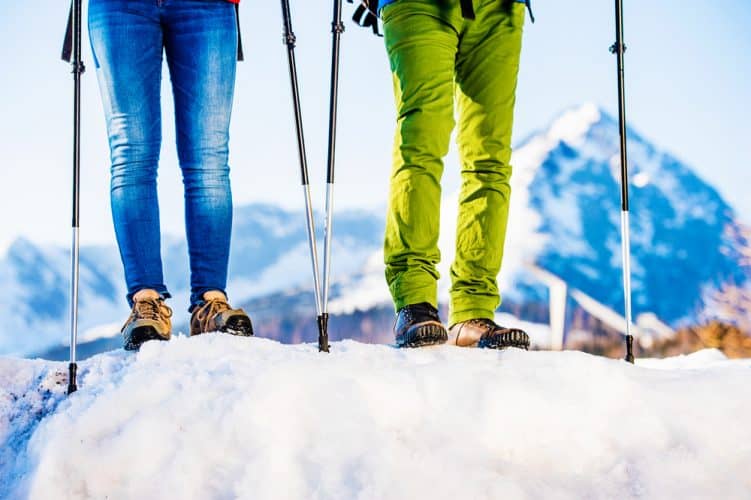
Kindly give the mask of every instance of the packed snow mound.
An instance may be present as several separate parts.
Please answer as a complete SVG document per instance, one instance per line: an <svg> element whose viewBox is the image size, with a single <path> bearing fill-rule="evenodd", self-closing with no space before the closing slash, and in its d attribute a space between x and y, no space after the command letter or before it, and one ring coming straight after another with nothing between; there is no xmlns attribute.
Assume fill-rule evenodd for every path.
<svg viewBox="0 0 751 500"><path fill-rule="evenodd" d="M282 345L272 341L215 334L192 338L179 337L168 343L148 342L137 355L115 350L81 363L80 390L69 398L64 397L63 364L0 357L0 498L212 499L217 498L449 499L714 498L747 498L751 488L751 398L747 398L751 360L731 361L715 351L668 361L649 360L644 367L573 352L482 351L448 346L408 351L348 341L333 344L330 355L318 353L314 345Z"/></svg>

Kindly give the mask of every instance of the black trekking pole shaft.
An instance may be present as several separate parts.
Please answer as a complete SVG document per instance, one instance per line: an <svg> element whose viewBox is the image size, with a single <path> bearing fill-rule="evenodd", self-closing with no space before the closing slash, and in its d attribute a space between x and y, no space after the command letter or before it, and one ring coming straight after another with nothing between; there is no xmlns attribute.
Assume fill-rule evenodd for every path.
<svg viewBox="0 0 751 500"><path fill-rule="evenodd" d="M623 13L622 0L615 0L616 8L616 40L615 50L617 58L617 67L618 89L620 153L621 171L621 206L623 211L629 211L627 155L626 107L625 98L625 85L624 62L625 45L623 39Z"/></svg>
<svg viewBox="0 0 751 500"><path fill-rule="evenodd" d="M341 18L342 0L333 0L332 43L331 78L328 141L327 176L326 203L326 209L324 233L323 294L322 314L319 320L319 351L329 352L328 337L328 304L330 283L331 261L331 246L333 230L333 202L336 140L337 115L339 72L340 40L345 28Z"/></svg>
<svg viewBox="0 0 751 500"><path fill-rule="evenodd" d="M80 204L80 140L81 118L81 75L85 70L81 57L82 35L81 31L82 7L82 0L73 0L72 9L72 71L74 80L73 133L73 177L72 210L72 242L71 265L71 298L70 321L70 353L68 385L68 394L74 393L77 389L77 365L76 360L78 309L79 267L79 226Z"/></svg>
<svg viewBox="0 0 751 500"><path fill-rule="evenodd" d="M345 29L341 16L342 0L333 0L334 5L332 27L332 52L331 75L330 102L329 127L328 153L327 170L327 184L334 184L335 162L335 153L337 118L338 93L339 71L340 47L341 36Z"/></svg>
<svg viewBox="0 0 751 500"><path fill-rule="evenodd" d="M296 44L296 38L292 30L289 0L281 0L284 29L284 42L287 47L289 70L293 102L298 150L305 203L307 230L314 281L314 290L319 331L322 332L323 322L319 275L318 257L315 236L315 229L309 183L309 179L304 137L299 92L299 88L294 49Z"/></svg>
<svg viewBox="0 0 751 500"><path fill-rule="evenodd" d="M631 283L630 260L629 211L628 181L627 142L625 90L624 63L624 54L626 49L623 38L623 9L622 0L615 0L616 43L611 47L611 52L615 53L617 57L618 94L619 116L620 157L621 169L621 204L622 214L621 221L622 243L623 269L624 299L626 326L626 361L634 363L633 348L633 337L631 333Z"/></svg>

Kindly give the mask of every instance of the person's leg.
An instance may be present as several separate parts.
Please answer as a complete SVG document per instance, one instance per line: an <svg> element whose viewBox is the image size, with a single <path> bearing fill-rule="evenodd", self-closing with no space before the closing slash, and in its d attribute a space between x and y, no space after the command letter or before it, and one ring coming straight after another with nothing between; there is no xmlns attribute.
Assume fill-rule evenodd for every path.
<svg viewBox="0 0 751 500"><path fill-rule="evenodd" d="M191 310L203 301L203 293L210 291L219 291L226 295L226 286L232 222L232 201L229 177L228 154L229 129L236 69L237 28L234 5L226 2L174 0L164 6L165 46L174 96L178 154L184 182L186 227L191 269Z"/></svg>
<svg viewBox="0 0 751 500"><path fill-rule="evenodd" d="M111 206L116 235L125 273L128 303L132 306L134 293L149 288L165 297L169 296L163 278L160 245L159 211L157 199L156 179L161 139L160 90L162 55L162 31L154 2L119 0L89 0L89 32L106 120L111 156Z"/></svg>
<svg viewBox="0 0 751 500"><path fill-rule="evenodd" d="M501 268L511 190L509 182L512 170L510 163L513 114L525 11L524 4L515 2L507 8L508 2L500 0L487 0L476 3L476 19L468 24L461 41L457 61L456 91L459 118L457 139L461 158L462 178L457 225L456 257L451 269L452 284L449 325L472 319L483 318L492 319L500 300L496 278Z"/></svg>
<svg viewBox="0 0 751 500"><path fill-rule="evenodd" d="M454 125L453 107L454 66L459 38L458 33L445 18L447 9L434 3L416 0L401 0L385 7L383 13L385 41L393 77L397 118L384 247L387 280L397 311L410 304L428 303L437 308L437 280L439 276L436 266L440 259L438 244L441 190L440 183L443 170L443 158L448 152L451 131Z"/></svg>

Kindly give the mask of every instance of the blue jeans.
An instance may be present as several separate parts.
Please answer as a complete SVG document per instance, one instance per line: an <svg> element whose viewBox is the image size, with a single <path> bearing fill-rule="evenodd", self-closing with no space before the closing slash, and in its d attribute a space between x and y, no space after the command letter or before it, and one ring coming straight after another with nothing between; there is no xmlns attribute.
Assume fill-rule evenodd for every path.
<svg viewBox="0 0 751 500"><path fill-rule="evenodd" d="M161 142L161 113L160 100L162 53L166 54L173 90L178 157L183 178L185 202L185 219L191 271L191 309L202 301L202 294L210 289L225 292L232 221L232 206L228 160L228 138L236 69L237 28L235 8L230 2L216 0L89 0L89 32L106 119L111 156L111 205L116 235L124 268L130 305L135 293L142 289L154 289L166 297L170 296L164 282L160 246L160 227L156 180Z"/></svg>

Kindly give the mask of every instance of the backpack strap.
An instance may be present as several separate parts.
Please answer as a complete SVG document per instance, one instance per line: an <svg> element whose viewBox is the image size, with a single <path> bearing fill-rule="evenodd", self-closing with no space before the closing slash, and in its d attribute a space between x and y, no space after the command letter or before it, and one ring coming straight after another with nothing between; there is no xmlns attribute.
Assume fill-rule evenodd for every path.
<svg viewBox="0 0 751 500"><path fill-rule="evenodd" d="M66 62L71 62L72 44L72 4L71 6L68 18L61 56L62 60ZM237 32L238 36L237 49L237 61L244 61L244 55L241 34L239 10L239 4L234 4L235 5Z"/></svg>
<svg viewBox="0 0 751 500"><path fill-rule="evenodd" d="M380 29L378 11L378 0L359 0L359 4L356 8L352 18L360 27L370 27L375 35L382 37L383 35ZM460 3L463 17L469 19L475 19L475 15L473 7L472 0L460 0ZM350 3L354 3L354 0L346 0Z"/></svg>

